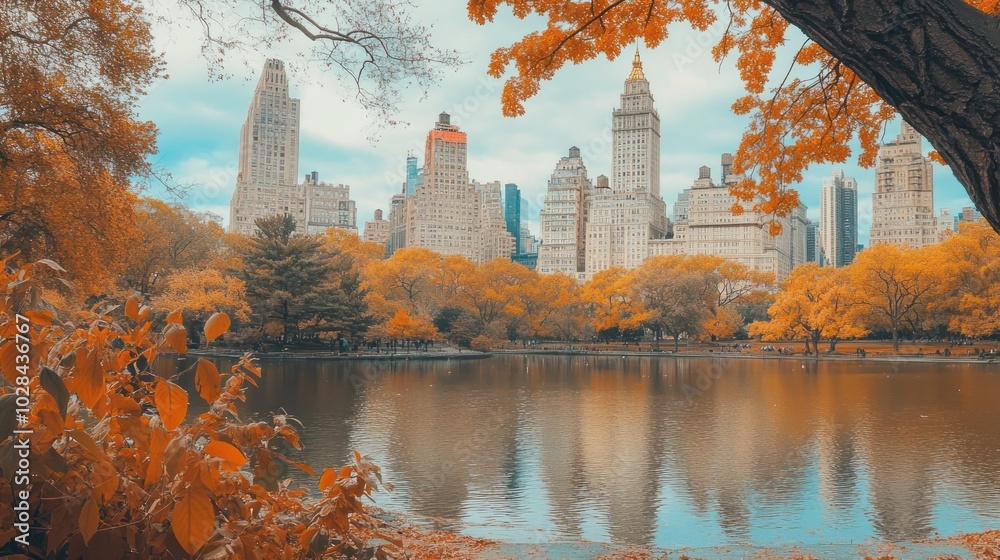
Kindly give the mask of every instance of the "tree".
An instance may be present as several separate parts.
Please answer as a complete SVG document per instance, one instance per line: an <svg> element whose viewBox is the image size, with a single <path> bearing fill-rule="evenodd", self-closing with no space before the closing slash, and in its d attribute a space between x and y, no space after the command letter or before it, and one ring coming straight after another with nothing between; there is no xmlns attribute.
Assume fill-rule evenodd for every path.
<svg viewBox="0 0 1000 560"><path fill-rule="evenodd" d="M457 51L438 49L432 45L430 27L417 24L409 13L407 0L378 0L338 2L334 8L324 0L267 0L263 2L244 0L176 0L176 5L202 28L202 52L215 76L224 76L222 52L241 51L255 53L275 50L280 43L309 41L300 50L301 57L311 64L331 73L349 89L362 107L375 113L381 124L394 124L391 120L408 87L417 86L425 95L447 69L458 67L462 63Z"/></svg>
<svg viewBox="0 0 1000 560"><path fill-rule="evenodd" d="M385 330L388 337L394 340L401 340L411 342L427 341L438 337L439 333L433 324L425 319L418 317L412 317L404 310L400 309L386 324Z"/></svg>
<svg viewBox="0 0 1000 560"><path fill-rule="evenodd" d="M257 235L250 239L242 256L243 268L239 273L246 284L247 295L257 325L266 332L280 332L280 340L284 343L316 338L323 333L341 334L360 331L367 327L368 318L363 303L364 295L353 284L340 281L350 269L350 264L339 269L333 255L322 250L322 242L314 236L295 235L295 220L287 215L256 220Z"/></svg>
<svg viewBox="0 0 1000 560"><path fill-rule="evenodd" d="M511 319L510 331L519 334L522 338L548 338L557 332L556 318L562 315L572 318L573 312L567 308L578 307L576 280L564 273L539 274L532 270L528 270L529 278L516 286L513 292L513 300L509 308ZM567 340L574 335L570 335Z"/></svg>
<svg viewBox="0 0 1000 560"><path fill-rule="evenodd" d="M1000 330L1000 236L982 222L960 224L960 231L931 249L938 257L933 266L949 280L941 284L941 291L931 300L931 306L945 316L950 331L972 337L990 336Z"/></svg>
<svg viewBox="0 0 1000 560"><path fill-rule="evenodd" d="M663 333L672 336L674 340L674 352L679 351L679 337L684 334L697 337L710 315L715 296L715 288L718 282L717 273L684 269L684 260L673 257L656 256L646 260L634 273L630 288L633 298L641 304L643 311L633 318L634 322L652 330L657 344Z"/></svg>
<svg viewBox="0 0 1000 560"><path fill-rule="evenodd" d="M461 301L477 318L484 332L490 337L499 339L503 333L502 329L507 323L501 319L509 318L512 312L519 286L532 281L532 271L506 258L501 257L489 261L475 268L474 272L461 286Z"/></svg>
<svg viewBox="0 0 1000 560"><path fill-rule="evenodd" d="M432 316L437 303L434 294L434 279L441 267L442 256L425 248L405 248L397 251L388 260L371 262L365 267L363 287L367 290L366 299L375 314L383 320L387 320L395 315L398 310L403 309L412 315Z"/></svg>
<svg viewBox="0 0 1000 560"><path fill-rule="evenodd" d="M921 317L930 298L944 278L923 260L928 250L915 250L887 244L878 244L858 254L850 267L851 283L856 301L866 312L870 328L884 328L891 332L894 352L899 352L899 332L904 329L917 329L921 327Z"/></svg>
<svg viewBox="0 0 1000 560"><path fill-rule="evenodd" d="M222 252L223 229L214 215L196 212L180 204L171 204L152 198L145 198L139 202L136 220L136 225L139 231L139 240L125 257L125 270L121 280L126 287L146 295L154 290L157 281L174 271L190 267L201 267L207 265Z"/></svg>
<svg viewBox="0 0 1000 560"><path fill-rule="evenodd" d="M996 141L1000 131L1000 5L996 0L932 0L921 2L798 0L680 0L671 3L654 0L604 0L597 2L569 3L551 0L473 0L468 4L469 17L480 25L494 18L500 5L507 4L520 19L534 13L548 19L545 30L530 33L512 45L494 51L488 72L499 79L512 64L517 72L508 78L502 93L503 113L511 117L524 113L524 103L568 61L575 64L603 55L614 60L628 44L642 39L650 49L663 42L671 23L685 22L702 33L713 27L721 32L713 53L717 61L736 51L736 64L748 94L732 105L737 114L751 114L751 123L735 156L734 172L748 175L732 191L746 204L759 194L765 199L752 209L782 216L799 204L798 194L788 187L802 180L803 171L812 163L845 161L851 154L849 143L857 137L863 149L857 160L862 166L874 166L881 130L897 111L932 143L994 229L1000 231L1000 154ZM808 37L794 56L793 68L775 70L776 51L788 42L788 25L795 26ZM768 83L779 84L765 93Z"/></svg>
<svg viewBox="0 0 1000 560"><path fill-rule="evenodd" d="M868 331L860 325L859 308L850 298L851 290L847 270L822 267L813 262L796 267L783 283L767 313L771 320L752 323L750 330L751 335L773 340L794 339L804 339L806 353L814 352L819 355L819 344L822 338L830 340L830 351L835 349L835 340L863 336Z"/></svg>
<svg viewBox="0 0 1000 560"><path fill-rule="evenodd" d="M616 267L612 267L597 273L583 285L580 294L581 303L587 307L592 325L595 331L599 333L613 330L624 331L628 323L638 310L639 305L632 300L628 287L631 281L631 275L627 270Z"/></svg>
<svg viewBox="0 0 1000 560"><path fill-rule="evenodd" d="M150 168L146 158L155 152L155 125L137 119L136 101L150 83L161 75L161 60L152 47L148 22L141 9L126 0L100 2L11 0L0 13L0 55L5 69L0 74L0 253L20 252L20 263L47 257L61 263L84 290L98 291L108 287L124 267L124 259L137 235L134 212L137 194L131 179L148 175Z"/></svg>
<svg viewBox="0 0 1000 560"><path fill-rule="evenodd" d="M182 309L187 332L196 336L203 328L210 316L217 312L224 312L237 323L249 321L251 309L246 300L246 289L244 281L211 268L199 269L190 268L173 272L165 279L162 294L153 300L155 307L168 311Z"/></svg>

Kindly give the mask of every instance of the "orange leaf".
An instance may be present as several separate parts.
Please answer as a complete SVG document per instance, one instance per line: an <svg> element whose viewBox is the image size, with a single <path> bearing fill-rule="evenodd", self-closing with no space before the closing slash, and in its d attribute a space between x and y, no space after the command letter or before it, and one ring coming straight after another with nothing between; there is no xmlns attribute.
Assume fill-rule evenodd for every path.
<svg viewBox="0 0 1000 560"><path fill-rule="evenodd" d="M133 295L126 301L125 310L125 316L130 319L139 320L139 295Z"/></svg>
<svg viewBox="0 0 1000 560"><path fill-rule="evenodd" d="M196 370L195 377L195 387L203 399L210 404L214 403L218 398L221 393L221 377L217 368L213 362L205 359L199 359Z"/></svg>
<svg viewBox="0 0 1000 560"><path fill-rule="evenodd" d="M186 329L183 325L171 323L165 329L163 333L167 343L169 346L180 354L186 354L187 350L187 334Z"/></svg>
<svg viewBox="0 0 1000 560"><path fill-rule="evenodd" d="M144 305L138 310L137 319L140 323L145 322L153 308Z"/></svg>
<svg viewBox="0 0 1000 560"><path fill-rule="evenodd" d="M204 329L206 337L209 342L217 338L228 331L231 323L228 315L224 313L215 313L207 320Z"/></svg>
<svg viewBox="0 0 1000 560"><path fill-rule="evenodd" d="M169 324L182 324L182 309L177 309L168 314L165 321Z"/></svg>
<svg viewBox="0 0 1000 560"><path fill-rule="evenodd" d="M157 383L154 395L154 401L164 426L168 430L172 430L179 426L186 416L188 405L188 396L185 390L179 386L170 382L161 380Z"/></svg>
<svg viewBox="0 0 1000 560"><path fill-rule="evenodd" d="M82 536L86 545L90 540L97 530L99 522L99 507L92 496L84 505L81 511L79 522Z"/></svg>
<svg viewBox="0 0 1000 560"><path fill-rule="evenodd" d="M332 468L326 468L321 475L320 480L318 485L321 490L325 490L333 486L337 479L337 471Z"/></svg>
<svg viewBox="0 0 1000 560"><path fill-rule="evenodd" d="M186 493L174 509L171 520L171 526L173 533L183 548L192 556L210 539L215 530L215 515L214 508L205 490L198 485Z"/></svg>
<svg viewBox="0 0 1000 560"><path fill-rule="evenodd" d="M77 394L88 408L93 408L106 391L103 368L98 351L91 351L85 348L80 348L76 351L75 370L73 375L74 381L74 388Z"/></svg>
<svg viewBox="0 0 1000 560"><path fill-rule="evenodd" d="M213 440L208 443L203 450L203 454L221 458L230 466L234 469L238 468L247 462L246 456L236 447L228 443L217 440Z"/></svg>

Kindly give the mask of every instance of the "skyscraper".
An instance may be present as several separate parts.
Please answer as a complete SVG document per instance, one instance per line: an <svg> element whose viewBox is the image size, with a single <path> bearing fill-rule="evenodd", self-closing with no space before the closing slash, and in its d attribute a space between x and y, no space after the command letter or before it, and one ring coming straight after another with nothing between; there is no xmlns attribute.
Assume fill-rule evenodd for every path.
<svg viewBox="0 0 1000 560"><path fill-rule="evenodd" d="M806 262L815 262L819 263L818 257L817 236L817 223L812 220L808 220L806 228Z"/></svg>
<svg viewBox="0 0 1000 560"><path fill-rule="evenodd" d="M526 252L522 240L521 193L517 185L512 183L505 184L504 199L504 220L508 231L514 238L515 250L515 254L521 254Z"/></svg>
<svg viewBox="0 0 1000 560"><path fill-rule="evenodd" d="M557 164L549 181L540 220L542 239L538 256L538 270L543 273L562 272L575 277L582 276L586 269L586 210L591 201L593 189L579 149L575 145L568 150L568 156L562 157Z"/></svg>
<svg viewBox="0 0 1000 560"><path fill-rule="evenodd" d="M230 231L253 234L255 219L276 214L290 214L299 221L304 221L305 205L298 186L298 147L300 112L300 100L289 97L289 87L283 62L276 59L267 59L249 107L247 117L241 129L237 181L230 207Z"/></svg>
<svg viewBox="0 0 1000 560"><path fill-rule="evenodd" d="M499 256L510 256L513 252L513 237L507 232L504 220L499 183L470 183L467 167L467 135L450 122L450 115L441 112L434 128L427 134L422 181L417 184L413 195L405 198L405 247L424 247L445 255L459 254L477 264Z"/></svg>
<svg viewBox="0 0 1000 560"><path fill-rule="evenodd" d="M820 217L818 237L820 264L837 268L851 264L856 253L857 241L857 184L855 179L844 176L843 171L837 170L832 175L823 179L820 203Z"/></svg>
<svg viewBox="0 0 1000 560"><path fill-rule="evenodd" d="M421 170L417 167L418 159L411 153L407 155L406 164L406 172L405 195L408 196L412 196L415 192Z"/></svg>
<svg viewBox="0 0 1000 560"><path fill-rule="evenodd" d="M660 169L660 122L650 90L650 85L643 72L642 63L637 49L632 70L625 82L619 108L612 110L612 173L609 194L598 190L592 206L593 214L589 221L586 239L592 246L587 248L587 274L591 275L610 266L637 268L649 255L649 241L668 237L669 229L664 202L660 195L659 173Z"/></svg>
<svg viewBox="0 0 1000 560"><path fill-rule="evenodd" d="M896 140L880 147L876 172L876 183L873 195L873 209L870 245L881 243L904 244L916 248L935 243L938 239L934 213L932 163L922 152L922 137L904 120Z"/></svg>
<svg viewBox="0 0 1000 560"><path fill-rule="evenodd" d="M389 241L391 230L391 226L389 221L383 219L383 211L380 209L376 209L372 221L365 222L363 233L363 240L367 242L374 242L386 245Z"/></svg>

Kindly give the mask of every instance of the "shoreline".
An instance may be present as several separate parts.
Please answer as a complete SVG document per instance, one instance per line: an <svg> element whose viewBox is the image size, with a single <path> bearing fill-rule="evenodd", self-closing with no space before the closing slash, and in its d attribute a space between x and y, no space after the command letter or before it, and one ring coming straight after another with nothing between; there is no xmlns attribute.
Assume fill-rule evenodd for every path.
<svg viewBox="0 0 1000 560"><path fill-rule="evenodd" d="M466 359L484 359L494 356L491 352L468 351L456 352L447 351L386 354L340 354L332 352L256 352L252 350L206 349L188 349L188 355L203 357L238 359L248 352L252 353L254 358L265 360L333 360L356 361L416 361Z"/></svg>
<svg viewBox="0 0 1000 560"><path fill-rule="evenodd" d="M877 362L890 363L894 362L948 364L955 363L993 365L1000 365L1000 356L983 359L973 356L951 356L947 357L934 355L872 355L865 357L843 354L813 356L754 352L682 352L675 354L671 351L654 352L629 350L617 351L602 351L558 349L544 349L542 350L493 350L493 354L524 355L602 356L645 357L680 359L687 358L732 359L789 360L869 362Z"/></svg>

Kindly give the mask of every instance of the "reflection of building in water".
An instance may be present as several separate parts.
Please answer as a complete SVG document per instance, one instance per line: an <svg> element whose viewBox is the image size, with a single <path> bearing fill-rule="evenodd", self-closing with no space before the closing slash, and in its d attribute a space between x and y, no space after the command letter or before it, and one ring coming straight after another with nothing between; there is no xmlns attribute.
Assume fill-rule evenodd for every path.
<svg viewBox="0 0 1000 560"><path fill-rule="evenodd" d="M378 379L377 386L366 391L361 422L382 422L379 429L390 442L387 459L391 470L406 483L410 512L433 518L441 529L456 530L472 496L496 496L496 489L511 484L511 464L515 462L518 397L510 379L493 375L469 375L469 369L486 368L479 373L486 373L489 368L482 362L463 364L464 376L442 373L436 365L418 362L403 366L395 372Z"/></svg>
<svg viewBox="0 0 1000 560"><path fill-rule="evenodd" d="M660 453L654 443L660 441L656 431L649 378L623 374L619 371L601 371L595 368L590 371L589 387L580 396L580 444L583 472L588 494L598 500L598 509L607 511L609 538L616 543L651 543L655 531L657 491L654 483Z"/></svg>

